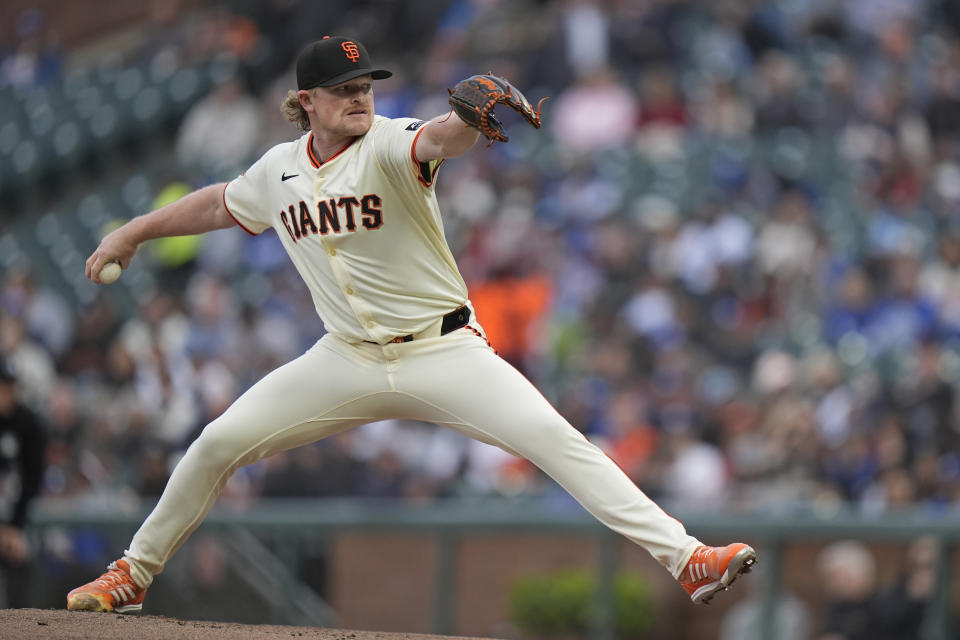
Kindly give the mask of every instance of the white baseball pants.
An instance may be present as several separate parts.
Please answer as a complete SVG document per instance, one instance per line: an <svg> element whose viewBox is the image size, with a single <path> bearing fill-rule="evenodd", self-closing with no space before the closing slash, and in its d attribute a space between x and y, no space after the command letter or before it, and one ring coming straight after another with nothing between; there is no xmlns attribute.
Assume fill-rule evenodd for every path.
<svg viewBox="0 0 960 640"><path fill-rule="evenodd" d="M525 377L495 353L480 335L467 326L444 336L391 344L350 343L328 333L301 357L273 371L242 395L194 441L174 470L157 505L139 529L125 554L136 582L145 588L204 518L233 471L281 451L304 445L365 423L392 418L420 420L442 425L526 458L548 474L605 525L646 549L676 578L700 542L687 534L682 524L664 512L638 488L612 460L570 425Z"/></svg>

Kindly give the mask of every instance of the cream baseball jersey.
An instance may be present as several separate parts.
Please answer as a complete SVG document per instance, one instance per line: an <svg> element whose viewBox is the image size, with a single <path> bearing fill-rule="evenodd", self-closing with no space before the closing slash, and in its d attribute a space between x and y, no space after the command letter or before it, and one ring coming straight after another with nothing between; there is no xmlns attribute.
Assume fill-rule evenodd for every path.
<svg viewBox="0 0 960 640"><path fill-rule="evenodd" d="M329 332L344 338L382 343L399 335L416 334L467 302L467 290L445 238L442 221L434 190L434 179L442 160L419 162L413 147L424 123L412 118L390 119L376 115L370 130L321 163L312 152L312 133L271 148L243 174L226 185L223 196L228 212L241 227L254 236L273 226L311 293L317 311Z"/></svg>

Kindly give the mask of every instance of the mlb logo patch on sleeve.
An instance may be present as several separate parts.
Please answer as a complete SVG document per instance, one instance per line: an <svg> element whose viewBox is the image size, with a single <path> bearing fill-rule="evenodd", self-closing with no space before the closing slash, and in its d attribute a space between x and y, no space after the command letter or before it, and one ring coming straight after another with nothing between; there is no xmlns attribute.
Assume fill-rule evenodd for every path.
<svg viewBox="0 0 960 640"><path fill-rule="evenodd" d="M417 130L425 124L425 121L420 120L412 123L406 127L406 130L411 131L415 131Z"/></svg>

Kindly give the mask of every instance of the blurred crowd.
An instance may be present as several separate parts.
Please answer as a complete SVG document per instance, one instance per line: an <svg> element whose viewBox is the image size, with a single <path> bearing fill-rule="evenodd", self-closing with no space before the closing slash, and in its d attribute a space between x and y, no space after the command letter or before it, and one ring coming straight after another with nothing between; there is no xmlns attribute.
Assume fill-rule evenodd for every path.
<svg viewBox="0 0 960 640"><path fill-rule="evenodd" d="M674 508L776 512L811 506L826 512L848 506L874 514L914 505L940 513L960 506L960 413L955 386L960 376L960 17L957 3L920 0L693 1L477 0L318 3L277 0L250 9L200 8L187 19L158 2L145 40L130 57L231 55L239 65L184 118L173 151L182 172L156 200L239 174L269 146L299 135L280 115L280 100L295 83L289 66L301 44L327 33L352 35L365 43L375 61L396 73L374 87L380 115L429 118L447 110L447 89L469 74L491 70L510 79L535 101L546 95L543 131L533 132L507 122L513 140L444 163L437 188L449 240L494 347L537 384L567 419L603 448L651 496ZM24 266L6 271L0 293L0 354L17 372L23 399L48 425L47 466L41 493L53 503L134 508L159 494L175 461L201 428L262 375L302 353L324 333L307 293L273 233L252 238L233 228L197 240L147 246L137 258L157 273L156 286L142 292L137 309L120 308L108 292L79 308ZM557 495L560 490L525 462L431 425L396 421L373 424L246 467L228 483L224 499L246 503L263 497L312 496L402 497L419 500L465 495ZM7 56L2 66L8 84L16 61Z"/></svg>
<svg viewBox="0 0 960 640"><path fill-rule="evenodd" d="M769 594L763 579L769 569L761 566L759 580L750 580L747 596L730 608L721 624L718 636L719 640L758 640L773 636L780 640L898 640L936 637L925 615L934 592L940 549L933 537L922 537L910 542L901 559L891 562L890 554L877 552L860 540L839 540L824 546L811 561L810 568L821 586L820 619L814 624L811 607L788 588L776 595L773 602L775 611L773 633L763 634L763 604Z"/></svg>

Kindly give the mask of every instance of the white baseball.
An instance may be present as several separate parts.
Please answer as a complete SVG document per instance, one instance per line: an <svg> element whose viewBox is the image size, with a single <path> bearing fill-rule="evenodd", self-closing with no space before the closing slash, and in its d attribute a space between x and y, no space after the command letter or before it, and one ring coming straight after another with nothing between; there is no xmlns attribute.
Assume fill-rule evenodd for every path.
<svg viewBox="0 0 960 640"><path fill-rule="evenodd" d="M99 279L102 284L112 284L121 276L122 269L119 263L115 262L109 262L102 267L99 273Z"/></svg>

